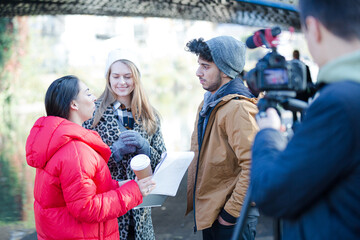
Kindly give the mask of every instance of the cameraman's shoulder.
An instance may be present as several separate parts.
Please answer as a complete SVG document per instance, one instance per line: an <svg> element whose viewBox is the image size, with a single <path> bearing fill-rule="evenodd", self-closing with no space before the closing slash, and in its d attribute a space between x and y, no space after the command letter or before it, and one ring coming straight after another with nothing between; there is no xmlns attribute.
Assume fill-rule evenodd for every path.
<svg viewBox="0 0 360 240"><path fill-rule="evenodd" d="M346 80L342 80L344 81L339 81L334 83L328 84L325 86L323 92L327 93L329 92L333 93L337 93L337 95L348 95L352 93L357 94L355 93L359 94L360 85L360 81Z"/></svg>
<svg viewBox="0 0 360 240"><path fill-rule="evenodd" d="M336 83L327 84L318 91L317 94L318 96L313 100L317 100L319 102L324 101L328 102L337 103L342 102L346 104L350 104L354 101L356 103L360 96L360 82L357 82L349 80L343 80L345 81L334 82Z"/></svg>
<svg viewBox="0 0 360 240"><path fill-rule="evenodd" d="M331 122L338 124L347 122L347 119L353 119L351 122L357 122L360 115L360 105L358 104L358 100L360 97L360 84L353 81L340 81L335 83L331 83L324 86L318 91L314 99L310 104L308 109L305 115L305 119L316 119L316 121L321 121L326 122L328 125L331 118Z"/></svg>

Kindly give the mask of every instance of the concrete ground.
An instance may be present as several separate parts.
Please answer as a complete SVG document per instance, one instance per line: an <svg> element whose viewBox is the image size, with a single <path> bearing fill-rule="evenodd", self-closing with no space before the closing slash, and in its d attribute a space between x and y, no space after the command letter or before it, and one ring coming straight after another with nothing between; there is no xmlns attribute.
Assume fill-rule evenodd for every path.
<svg viewBox="0 0 360 240"><path fill-rule="evenodd" d="M189 240L202 240L202 233L198 231L195 235L193 230L194 224L193 216L192 212L186 216L184 216L186 209L186 182L187 176L184 177L181 183L176 197L168 197L162 207L154 208L152 209L152 213L153 223L157 240L176 240L180 239ZM273 240L272 231L272 223L273 225L272 219L261 215L257 228L257 235L256 240Z"/></svg>
<svg viewBox="0 0 360 240"><path fill-rule="evenodd" d="M162 207L152 208L152 214L153 222L156 238L158 240L201 240L202 236L201 232L193 233L193 214L191 213L185 217L184 215L186 208L186 175L181 183L176 197L168 197ZM14 226L12 227L0 227L0 240L37 240L35 229L24 229L20 226ZM272 219L262 216L261 215L257 228L257 235L256 240L273 240L272 231Z"/></svg>

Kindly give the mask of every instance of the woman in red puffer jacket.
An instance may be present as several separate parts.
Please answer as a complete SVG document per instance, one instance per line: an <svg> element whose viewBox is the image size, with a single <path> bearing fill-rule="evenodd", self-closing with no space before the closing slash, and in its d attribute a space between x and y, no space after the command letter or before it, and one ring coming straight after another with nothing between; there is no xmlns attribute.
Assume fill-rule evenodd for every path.
<svg viewBox="0 0 360 240"><path fill-rule="evenodd" d="M143 198L156 186L151 177L136 181L119 182L112 180L107 164L111 153L109 148L95 131L87 130L81 126L83 122L91 118L93 114L95 97L90 93L86 85L73 76L66 76L54 81L46 92L45 103L47 117L42 117L37 120L32 129L26 143L26 155L27 163L36 169L34 196L35 200L34 205L36 228L39 239L93 239L119 239L117 218L142 202Z"/></svg>

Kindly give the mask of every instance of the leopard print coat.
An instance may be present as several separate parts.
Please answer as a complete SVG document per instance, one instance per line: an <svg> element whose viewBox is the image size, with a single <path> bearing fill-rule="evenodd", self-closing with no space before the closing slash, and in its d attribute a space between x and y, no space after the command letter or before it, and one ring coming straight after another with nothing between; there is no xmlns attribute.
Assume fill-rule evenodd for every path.
<svg viewBox="0 0 360 240"><path fill-rule="evenodd" d="M118 218L120 237L122 240L127 239L130 220L130 211L135 222L135 234L136 240L154 240L155 236L152 223L151 214L151 208L142 208L138 209L132 209L124 215ZM113 105L111 104L106 110L95 128L92 128L93 118L84 123L85 128L94 130L98 132L102 139L111 149L114 142L118 140L120 132L119 124L116 115L114 114ZM140 119L139 124L135 123L133 130L139 132L141 136L145 138L150 144L150 152L151 166L153 171L160 160L162 153L166 151L164 142L160 127L160 120L158 116L157 117L158 126L156 131L153 135L149 136L142 125ZM130 166L130 161L134 154L129 154L124 156L122 161L118 163L114 160L112 154L108 162L108 165L113 179L120 181L128 179L135 179L135 175ZM96 107L99 108L99 102L96 102Z"/></svg>

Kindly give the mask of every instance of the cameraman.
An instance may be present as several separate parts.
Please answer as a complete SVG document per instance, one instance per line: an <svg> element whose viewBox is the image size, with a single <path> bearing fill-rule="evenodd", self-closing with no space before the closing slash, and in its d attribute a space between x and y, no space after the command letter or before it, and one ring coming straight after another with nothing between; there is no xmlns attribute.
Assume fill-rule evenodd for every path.
<svg viewBox="0 0 360 240"><path fill-rule="evenodd" d="M318 92L317 96L308 109L302 124L288 144L278 130L280 126L280 120L275 110L270 108L266 111L267 116L258 119L258 124L261 130L257 135L253 147L253 159L251 172L252 198L266 215L282 218L281 231L283 239L312 239L360 239L360 76L360 0L299 0L301 21L307 43L315 62L319 65L320 69L317 82L322 86Z"/></svg>

